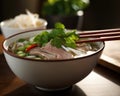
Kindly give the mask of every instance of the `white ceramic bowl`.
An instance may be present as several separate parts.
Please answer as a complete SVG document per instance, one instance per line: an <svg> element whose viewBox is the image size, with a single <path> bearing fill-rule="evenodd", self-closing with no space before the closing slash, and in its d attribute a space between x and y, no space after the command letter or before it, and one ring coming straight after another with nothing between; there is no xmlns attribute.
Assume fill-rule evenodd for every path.
<svg viewBox="0 0 120 96"><path fill-rule="evenodd" d="M42 25L38 26L35 28L34 27L30 28L20 29L22 28L17 28L9 26L8 25L13 19L6 20L1 22L0 25L2 33L4 36L6 38L15 34L20 33L24 31L30 30L41 29L46 29L47 25L47 21L44 19L41 18L39 19L42 23ZM26 20L25 22L27 22Z"/></svg>
<svg viewBox="0 0 120 96"><path fill-rule="evenodd" d="M6 39L3 43L3 51L8 64L12 71L20 78L25 81L42 89L49 90L57 90L66 88L78 82L84 78L92 71L96 64L104 48L104 42L97 42L100 48L94 53L90 55L83 57L64 60L37 60L27 59L20 57L19 57L12 53L8 51L8 46L13 42L17 40L22 37L24 38L36 35L37 34L41 31L39 30L35 30L33 31L20 33L12 36Z"/></svg>

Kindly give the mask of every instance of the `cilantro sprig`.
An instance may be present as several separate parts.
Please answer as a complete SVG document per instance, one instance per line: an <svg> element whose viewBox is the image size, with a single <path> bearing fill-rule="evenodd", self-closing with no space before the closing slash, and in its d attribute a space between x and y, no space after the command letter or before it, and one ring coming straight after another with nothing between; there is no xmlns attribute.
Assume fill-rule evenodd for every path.
<svg viewBox="0 0 120 96"><path fill-rule="evenodd" d="M56 27L49 32L48 31L44 31L36 36L35 35L34 42L35 42L41 45L42 46L44 46L46 43L51 42L52 45L58 48L61 48L62 46L63 45L67 47L76 48L76 42L79 38L80 37L76 34L76 30L71 30L66 32L65 26L61 23L56 23L55 26Z"/></svg>

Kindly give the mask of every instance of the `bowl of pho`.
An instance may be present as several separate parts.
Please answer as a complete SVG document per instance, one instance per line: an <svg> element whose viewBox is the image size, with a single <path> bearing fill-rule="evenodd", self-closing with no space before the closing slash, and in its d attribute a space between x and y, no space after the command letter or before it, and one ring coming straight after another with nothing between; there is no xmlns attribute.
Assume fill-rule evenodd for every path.
<svg viewBox="0 0 120 96"><path fill-rule="evenodd" d="M4 40L2 48L7 62L10 68L16 76L17 76L21 79L33 85L42 90L45 90L52 91L65 89L75 84L86 77L94 68L104 48L105 47L104 42L100 42L80 43L75 43L80 39L78 33L77 35L78 30L70 30L66 29L64 25L60 23L55 23L55 28L51 29L39 30L26 31L21 33L16 34Z"/></svg>

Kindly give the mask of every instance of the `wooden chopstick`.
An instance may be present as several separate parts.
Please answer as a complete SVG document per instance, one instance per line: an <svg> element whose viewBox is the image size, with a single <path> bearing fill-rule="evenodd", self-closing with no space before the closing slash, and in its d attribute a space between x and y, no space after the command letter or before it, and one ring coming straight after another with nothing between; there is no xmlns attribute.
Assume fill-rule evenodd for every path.
<svg viewBox="0 0 120 96"><path fill-rule="evenodd" d="M88 34L86 35L80 34L80 38L85 38L92 37L90 38L97 37L105 37L112 36L116 36L120 35L120 31L118 32L114 32L108 33L110 32L106 33L108 32L104 33L106 32L102 33L98 33L100 32L93 34L95 33Z"/></svg>
<svg viewBox="0 0 120 96"><path fill-rule="evenodd" d="M120 28L114 28L116 29L111 29L99 30L90 31L86 31L78 32L77 34L83 35L94 34L107 33L120 32Z"/></svg>
<svg viewBox="0 0 120 96"><path fill-rule="evenodd" d="M82 40L75 42L78 43L91 42L106 41L111 41L116 40L120 40L120 36L112 36L114 37L110 37L98 38L91 39L87 40L89 39L85 40Z"/></svg>
<svg viewBox="0 0 120 96"><path fill-rule="evenodd" d="M80 32L78 33L81 39L82 38L90 38L92 39L87 39L83 40L85 39L75 42L77 43L90 42L104 41L118 40L120 40L120 29L116 28L118 29L112 29L102 30L92 31Z"/></svg>

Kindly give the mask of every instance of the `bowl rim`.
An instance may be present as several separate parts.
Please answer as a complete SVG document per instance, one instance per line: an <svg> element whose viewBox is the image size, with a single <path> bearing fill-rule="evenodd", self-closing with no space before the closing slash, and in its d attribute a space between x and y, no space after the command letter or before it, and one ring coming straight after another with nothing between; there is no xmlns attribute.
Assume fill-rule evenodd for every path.
<svg viewBox="0 0 120 96"><path fill-rule="evenodd" d="M87 57L87 58L99 53L102 51L103 51L103 50L105 47L105 42L103 41L100 42L104 45L98 49L98 50L91 54L84 56L76 58L64 59L60 59L54 60L56 59L48 60L44 60L34 59L21 57L9 51L5 48L4 49L4 44L7 40L20 34L23 34L27 32L39 31L46 30L52 30L50 29L30 29L32 30L27 30L20 33L15 34L4 39L2 43L2 50L9 55L16 58L26 60L32 61L45 62L58 62L67 61L71 61L85 58ZM69 30L68 28L67 30ZM71 29L70 28L70 30L71 30ZM78 30L77 29L77 31L78 31Z"/></svg>

